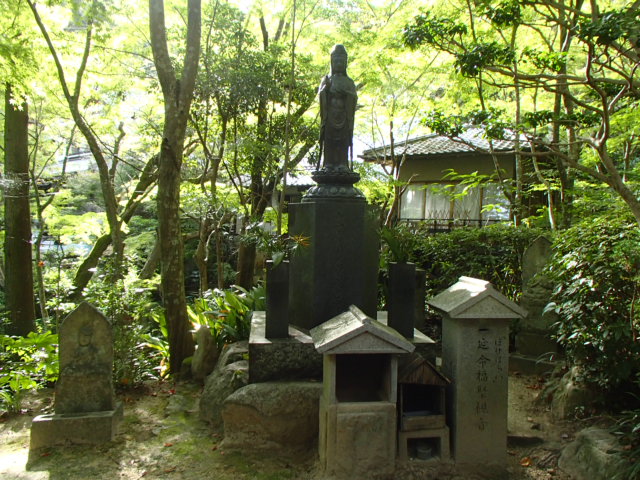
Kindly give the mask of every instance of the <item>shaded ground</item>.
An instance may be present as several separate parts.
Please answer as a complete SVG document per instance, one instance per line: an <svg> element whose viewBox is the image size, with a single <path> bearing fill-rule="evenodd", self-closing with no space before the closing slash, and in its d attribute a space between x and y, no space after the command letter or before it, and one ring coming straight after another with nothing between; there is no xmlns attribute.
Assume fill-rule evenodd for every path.
<svg viewBox="0 0 640 480"><path fill-rule="evenodd" d="M75 446L44 450L32 459L27 470L30 425L33 415L51 411L51 392L44 391L29 397L24 403L27 413L0 418L0 478L4 480L66 480L163 479L270 480L291 479L310 480L318 477L314 459L280 459L250 452L231 452L219 447L223 435L212 431L198 420L198 401L201 388L191 384L152 383L142 389L122 393L119 397L124 403L125 418L115 442L97 447ZM506 477L513 480L536 479L553 479L566 480L571 478L556 469L557 459L563 446L573 438L576 423L552 423L544 409L533 403L539 386L537 377L510 376L509 447L509 469ZM494 472L464 471L451 464L440 465L416 461L398 468L396 480L461 480L506 478Z"/></svg>

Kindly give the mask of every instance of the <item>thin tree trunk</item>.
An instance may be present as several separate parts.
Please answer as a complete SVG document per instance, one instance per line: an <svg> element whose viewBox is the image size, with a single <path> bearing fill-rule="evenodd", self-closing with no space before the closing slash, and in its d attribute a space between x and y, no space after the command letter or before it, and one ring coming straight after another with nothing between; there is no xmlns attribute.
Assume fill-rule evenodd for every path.
<svg viewBox="0 0 640 480"><path fill-rule="evenodd" d="M35 313L31 233L31 219L29 197L28 117L27 103L23 103L19 108L12 104L11 86L7 83L5 94L5 127L4 131L5 159L5 175L8 185L5 195L5 240L4 244L5 262L5 301L9 315L8 334L25 336L30 332L35 331Z"/></svg>
<svg viewBox="0 0 640 480"><path fill-rule="evenodd" d="M201 0L188 0L188 20L187 43L182 78L178 79L169 55L166 34L164 12L164 4L162 0L149 0L150 35L154 61L163 93L165 110L163 136L160 150L157 199L158 215L158 229L161 251L161 284L163 295L163 300L169 333L170 373L179 374L184 359L193 354L194 344L187 315L184 282L183 243L180 220L180 185L182 160L187 122L194 89L200 49L201 17Z"/></svg>

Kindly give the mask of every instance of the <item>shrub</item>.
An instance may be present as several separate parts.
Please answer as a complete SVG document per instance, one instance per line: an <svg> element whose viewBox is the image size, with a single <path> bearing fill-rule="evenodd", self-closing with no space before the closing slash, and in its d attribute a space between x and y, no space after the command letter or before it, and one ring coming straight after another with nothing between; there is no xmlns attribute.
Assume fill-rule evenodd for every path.
<svg viewBox="0 0 640 480"><path fill-rule="evenodd" d="M640 343L638 325L640 318L638 299L640 292L640 231L637 224L623 219L600 218L583 223L564 232L557 238L554 255L548 269L556 285L551 304L548 308L553 308L561 319L556 325L558 341L565 347L568 360L581 367L582 380L614 395L630 388L636 374L640 368Z"/></svg>
<svg viewBox="0 0 640 480"><path fill-rule="evenodd" d="M59 366L57 353L58 341L58 336L48 331L43 333L30 332L27 337L0 335L0 404L4 409L14 412L20 411L21 407L22 397L25 392L46 384L57 379Z"/></svg>
<svg viewBox="0 0 640 480"><path fill-rule="evenodd" d="M523 252L532 241L545 232L540 229L534 229L498 224L482 228L459 228L450 232L433 234L429 232L427 225L415 226L402 224L392 230L396 239L391 245L386 237L386 243L394 248L383 248L381 262L384 270L388 262L399 256L397 251L406 251L408 255L401 254L400 258L407 259L426 271L426 288L427 298L434 296L455 283L462 276L470 276L489 281L500 291L515 302L521 294L521 260Z"/></svg>
<svg viewBox="0 0 640 480"><path fill-rule="evenodd" d="M85 298L103 313L112 322L114 341L114 381L124 385L138 383L149 377L154 377L157 364L154 363L156 359L139 347L142 335L151 331L156 325L154 314L160 306L150 298L157 285L157 278L152 280L142 280L138 278L137 271L129 259L126 264L129 268L124 276L116 276L111 265L108 261L94 277L85 291Z"/></svg>

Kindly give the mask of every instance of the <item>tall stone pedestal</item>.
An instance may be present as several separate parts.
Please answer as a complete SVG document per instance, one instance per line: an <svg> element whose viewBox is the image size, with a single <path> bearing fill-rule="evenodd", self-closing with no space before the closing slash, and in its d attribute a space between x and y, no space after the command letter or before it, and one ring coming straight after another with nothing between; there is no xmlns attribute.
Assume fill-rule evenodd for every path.
<svg viewBox="0 0 640 480"><path fill-rule="evenodd" d="M311 190L302 203L289 205L289 234L308 238L309 245L296 250L290 262L289 322L305 329L310 329L345 311L353 304L375 319L377 302L378 241L376 230L376 219L373 211L359 192L348 183L322 184ZM318 181L340 182L339 173L333 172L323 175L318 171L313 177ZM353 172L342 175L353 183Z"/></svg>
<svg viewBox="0 0 640 480"><path fill-rule="evenodd" d="M527 313L494 289L489 282L462 276L459 282L427 302L443 314L442 359L442 371L451 381L447 410L449 414L455 463L506 465L507 457L508 371L509 322L513 319L522 318Z"/></svg>

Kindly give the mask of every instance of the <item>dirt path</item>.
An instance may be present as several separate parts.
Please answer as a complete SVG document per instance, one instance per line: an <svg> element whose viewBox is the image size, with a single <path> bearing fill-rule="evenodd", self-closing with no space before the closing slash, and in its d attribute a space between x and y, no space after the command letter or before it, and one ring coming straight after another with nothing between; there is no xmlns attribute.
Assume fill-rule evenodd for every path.
<svg viewBox="0 0 640 480"><path fill-rule="evenodd" d="M27 469L30 424L34 415L51 411L51 392L44 391L29 397L25 402L28 413L0 418L0 479L5 480L129 480L140 479L195 480L205 479L228 480L280 480L290 479L309 480L317 477L314 459L281 459L244 452L228 452L219 447L222 435L212 431L198 420L198 401L201 388L190 384L171 385L166 383L153 383L140 390L121 393L119 397L124 403L125 418L115 441L101 446L74 446L44 450L32 459ZM509 466L507 478L514 480L569 479L555 468L560 449L572 438L572 424L555 424L550 422L545 411L533 403L538 385L536 377L512 376L510 380L509 445ZM424 462L412 462L398 469L396 480L470 480L474 478L497 479L491 472L464 472L450 464L425 466Z"/></svg>

